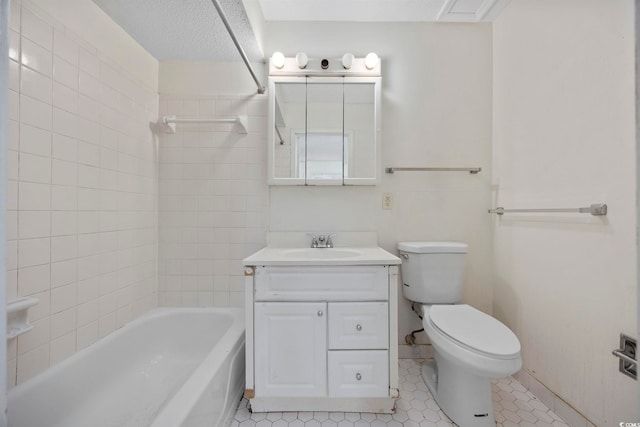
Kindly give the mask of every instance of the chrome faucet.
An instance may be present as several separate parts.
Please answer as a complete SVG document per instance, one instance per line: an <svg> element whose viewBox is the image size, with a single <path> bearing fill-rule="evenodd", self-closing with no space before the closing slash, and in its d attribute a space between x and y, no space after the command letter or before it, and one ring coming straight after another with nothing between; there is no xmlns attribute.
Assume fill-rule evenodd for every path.
<svg viewBox="0 0 640 427"><path fill-rule="evenodd" d="M322 235L307 234L312 238L311 243L311 248L333 248L334 245L331 238L336 236L336 234Z"/></svg>

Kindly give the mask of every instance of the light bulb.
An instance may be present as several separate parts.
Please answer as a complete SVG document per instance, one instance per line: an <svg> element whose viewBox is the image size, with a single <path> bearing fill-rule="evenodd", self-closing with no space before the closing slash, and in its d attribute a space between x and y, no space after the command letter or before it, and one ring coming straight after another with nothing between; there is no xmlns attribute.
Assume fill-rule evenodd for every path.
<svg viewBox="0 0 640 427"><path fill-rule="evenodd" d="M372 53L367 54L365 58L365 64L366 68L370 70L374 68L377 64L378 66L379 59L378 55L376 53L370 52Z"/></svg>
<svg viewBox="0 0 640 427"><path fill-rule="evenodd" d="M272 63L276 68L281 69L283 68L285 63L285 59L284 55L280 52L274 52L271 58Z"/></svg>
<svg viewBox="0 0 640 427"><path fill-rule="evenodd" d="M300 52L296 54L296 62L299 68L302 69L306 68L306 67L308 63L308 58L306 54L302 52Z"/></svg>
<svg viewBox="0 0 640 427"><path fill-rule="evenodd" d="M354 55L350 53L345 53L342 58L342 64L345 69L350 69L353 64L354 59Z"/></svg>

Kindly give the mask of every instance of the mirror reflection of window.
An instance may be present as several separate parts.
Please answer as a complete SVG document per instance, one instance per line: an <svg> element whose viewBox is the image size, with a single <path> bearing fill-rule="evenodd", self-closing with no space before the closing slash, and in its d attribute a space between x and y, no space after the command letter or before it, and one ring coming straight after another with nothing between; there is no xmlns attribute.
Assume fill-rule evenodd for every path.
<svg viewBox="0 0 640 427"><path fill-rule="evenodd" d="M327 179L334 180L343 178L343 169L345 175L348 176L348 162L347 158L343 158L343 152L348 152L349 141L349 137L338 132L333 133L327 132L319 133L311 132L306 134L306 145L305 143L305 132L296 132L294 136L295 142L295 164L296 176L299 178L314 179Z"/></svg>

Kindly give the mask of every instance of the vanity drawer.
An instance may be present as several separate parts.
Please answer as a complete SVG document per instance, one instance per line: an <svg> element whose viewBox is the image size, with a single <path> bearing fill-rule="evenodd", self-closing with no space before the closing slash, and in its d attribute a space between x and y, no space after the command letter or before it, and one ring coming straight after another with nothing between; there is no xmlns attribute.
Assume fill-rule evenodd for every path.
<svg viewBox="0 0 640 427"><path fill-rule="evenodd" d="M256 267L254 280L255 292L254 297L256 301L360 301L364 300L375 301L388 300L388 289L389 285L388 266L301 266L297 267L287 266Z"/></svg>
<svg viewBox="0 0 640 427"><path fill-rule="evenodd" d="M389 345L388 316L388 302L350 302L346 303L329 303L328 309L329 335L329 350L346 349L356 350L361 349L388 349Z"/></svg>
<svg viewBox="0 0 640 427"><path fill-rule="evenodd" d="M389 393L389 366L387 350L368 350L366 351L329 351L328 358L328 368L329 376L328 381L330 397L387 397Z"/></svg>

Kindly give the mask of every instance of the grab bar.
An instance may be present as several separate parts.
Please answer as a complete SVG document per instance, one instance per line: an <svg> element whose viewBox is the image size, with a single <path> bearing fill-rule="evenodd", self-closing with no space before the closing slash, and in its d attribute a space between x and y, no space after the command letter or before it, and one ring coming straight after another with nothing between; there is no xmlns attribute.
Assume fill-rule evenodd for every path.
<svg viewBox="0 0 640 427"><path fill-rule="evenodd" d="M397 171L428 171L439 172L462 171L468 172L471 174L476 174L482 170L480 167L475 168L471 167L389 167L385 169L385 173L392 174Z"/></svg>
<svg viewBox="0 0 640 427"><path fill-rule="evenodd" d="M607 215L607 205L604 203L600 203L596 204L592 204L588 207L570 208L533 209L506 209L502 207L497 207L494 209L489 209L487 213L494 213L498 215L502 215L505 213L560 213L564 212L577 213L588 213L594 216L602 216Z"/></svg>

